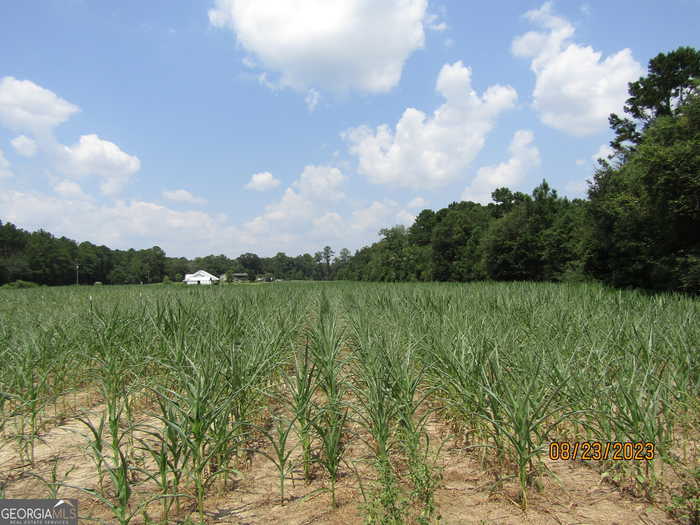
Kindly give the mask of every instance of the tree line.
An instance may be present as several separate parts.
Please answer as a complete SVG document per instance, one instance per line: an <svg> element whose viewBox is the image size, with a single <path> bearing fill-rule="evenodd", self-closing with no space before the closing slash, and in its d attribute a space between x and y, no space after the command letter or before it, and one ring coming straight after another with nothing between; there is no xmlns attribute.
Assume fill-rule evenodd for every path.
<svg viewBox="0 0 700 525"><path fill-rule="evenodd" d="M281 252L272 257L260 257L253 253L245 253L233 259L223 255L210 255L193 259L170 257L158 246L140 250L115 250L88 242L79 243L65 237L57 237L43 230L29 232L19 228L13 224L0 222L0 285L17 281L24 281L47 285L90 284L97 282L108 284L127 284L173 282L183 281L185 275L203 269L217 276L226 275L232 278L234 273L246 273L249 280L267 276L284 279L307 280L327 280L334 277L336 268L350 257L350 250L342 249L337 258L329 246L313 255L307 253L293 258Z"/></svg>
<svg viewBox="0 0 700 525"><path fill-rule="evenodd" d="M249 252L232 259L220 254L192 259L167 257L158 246L145 250L114 250L86 242L80 243L42 231L26 232L9 223L0 224L0 284L22 279L48 285L101 282L119 284L144 282L181 281L185 274L202 268L216 275L246 272L251 279L265 275L286 279L393 281L434 281L509 280L564 281L597 280L615 286L700 293L700 52L687 46L668 53L662 53L650 61L647 76L629 84L629 96L622 116L611 114L609 121L614 134L611 157L600 160L589 184L587 199L568 199L559 195L545 180L529 194L496 188L488 205L459 201L437 211L423 209L410 227L396 226L380 230L381 240L352 254L345 247L336 255L329 245L319 252L291 257L283 253L265 258Z"/></svg>

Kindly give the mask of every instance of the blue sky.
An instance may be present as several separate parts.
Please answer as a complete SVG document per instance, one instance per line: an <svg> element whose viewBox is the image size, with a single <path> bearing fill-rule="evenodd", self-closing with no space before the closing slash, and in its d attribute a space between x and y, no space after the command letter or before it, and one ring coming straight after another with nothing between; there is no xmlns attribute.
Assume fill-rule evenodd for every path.
<svg viewBox="0 0 700 525"><path fill-rule="evenodd" d="M118 248L161 246L169 255L192 257L216 252L234 256L249 251L262 255L312 253L327 245L354 250L377 239L379 228L410 223L422 208L438 209L461 199L488 202L491 190L500 185L528 192L545 177L562 195L581 197L599 154L610 139L606 115L622 111L627 83L644 74L649 58L682 45L699 46L700 3L694 0L662 2L466 2L459 0L211 0L207 2L153 1L25 0L0 6L0 219L28 229L42 228L56 234Z"/></svg>

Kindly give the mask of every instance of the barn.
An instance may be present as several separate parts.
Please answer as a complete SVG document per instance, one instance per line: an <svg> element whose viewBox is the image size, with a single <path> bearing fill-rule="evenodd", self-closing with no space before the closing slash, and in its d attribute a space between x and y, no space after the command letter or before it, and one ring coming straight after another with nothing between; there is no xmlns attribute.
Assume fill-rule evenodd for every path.
<svg viewBox="0 0 700 525"><path fill-rule="evenodd" d="M197 272L190 274L185 274L184 282L189 285L196 285L203 284L207 285L212 284L216 284L219 280L219 278L203 270L198 270Z"/></svg>

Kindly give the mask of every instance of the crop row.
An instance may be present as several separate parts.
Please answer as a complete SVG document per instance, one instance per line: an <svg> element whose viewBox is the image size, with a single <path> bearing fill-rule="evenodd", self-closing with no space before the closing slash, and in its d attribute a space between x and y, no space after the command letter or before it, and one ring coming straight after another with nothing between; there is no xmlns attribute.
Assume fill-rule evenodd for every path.
<svg viewBox="0 0 700 525"><path fill-rule="evenodd" d="M285 483L297 473L307 484L321 477L331 505L336 506L336 483L343 475L355 476L364 499L363 512L369 521L385 523L431 523L439 516L434 494L440 485L440 456L448 443L476 457L496 485L515 479L519 488L518 505L527 510L529 495L548 473L547 450L552 441L654 442L658 461L597 462L602 475L652 501L662 501L680 519L699 520L700 339L699 302L688 297L612 291L597 285L557 285L528 283L451 285L423 284L278 283L267 287L176 288L156 287L70 288L3 291L0 295L0 426L3 446L12 447L26 471L33 473L36 446L51 427L77 417L97 477L91 486L74 486L68 475L39 476L54 495L67 488L81 491L107 508L112 520L124 524L137 520L166 523L192 511L191 519L206 520L206 498L214 490L234 490L250 458L259 453L273 463L279 476L279 500L285 504ZM357 443L368 453L359 457L348 452Z"/></svg>

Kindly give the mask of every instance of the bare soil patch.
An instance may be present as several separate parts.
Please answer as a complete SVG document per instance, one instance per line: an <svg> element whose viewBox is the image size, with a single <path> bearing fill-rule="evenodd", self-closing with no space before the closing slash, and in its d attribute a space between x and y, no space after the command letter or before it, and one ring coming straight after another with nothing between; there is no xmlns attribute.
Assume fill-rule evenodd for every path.
<svg viewBox="0 0 700 525"><path fill-rule="evenodd" d="M476 454L445 447L439 458L443 481L435 494L442 524L667 524L676 523L659 505L654 506L609 483L594 469L579 462L545 461L553 475L543 476L541 490L531 489L527 512L522 511L517 501L517 482L513 479L494 484L495 476L483 468ZM358 441L348 445L347 458L357 471L346 468L337 486L337 508L332 508L323 473L317 469L315 479L306 485L298 468L286 482L286 497L283 505L279 500L277 470L271 462L260 454L253 455L250 461L242 460L239 466L241 474L226 486L218 483L209 491L206 503L206 522L213 524L255 524L272 523L307 524L347 524L363 522L363 499L357 474L365 487L372 485L374 474L366 460L367 448ZM88 489L97 489L97 471L86 447L86 426L75 419L68 419L44 432L36 444L34 465L21 464L14 443L5 437L0 443L0 479L5 482L5 498L48 497L47 485L37 477L50 480L54 460L58 458L58 474L60 478L70 471L63 481L67 484ZM59 496L79 498L82 515L89 515L103 523L115 523L104 505L82 492L68 488L60 488ZM144 482L135 486L135 501L142 500L157 491L154 483ZM182 512L170 521L181 524L189 516L196 524L197 516L190 503L184 500ZM97 405L85 411L85 416L95 423L104 406ZM159 517L160 503L152 503L146 511L154 520ZM438 442L441 430L438 425L431 425L434 442ZM132 523L145 523L139 514Z"/></svg>

